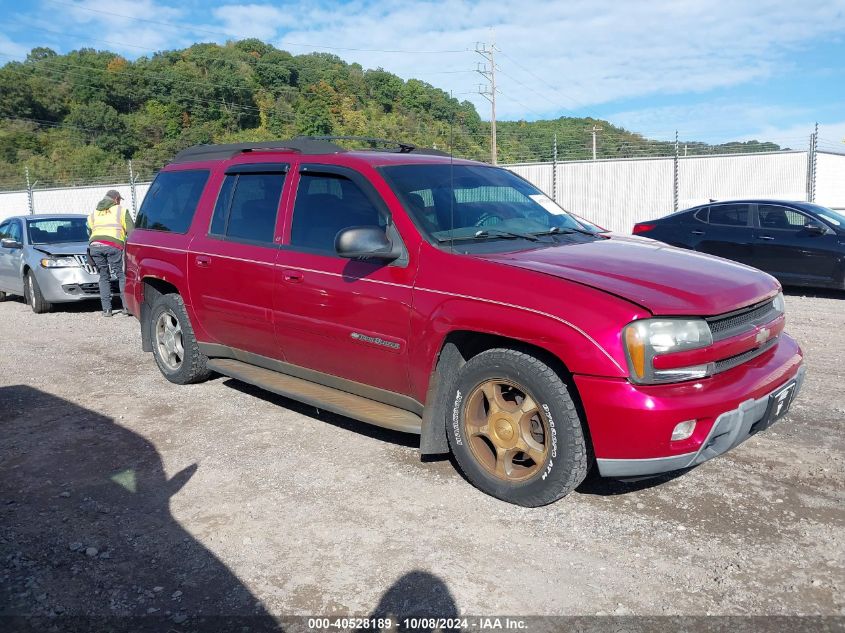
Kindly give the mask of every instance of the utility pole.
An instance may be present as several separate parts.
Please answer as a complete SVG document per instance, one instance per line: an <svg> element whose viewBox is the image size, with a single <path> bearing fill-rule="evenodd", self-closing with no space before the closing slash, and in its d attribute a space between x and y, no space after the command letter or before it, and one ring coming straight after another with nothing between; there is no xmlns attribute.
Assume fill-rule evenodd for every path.
<svg viewBox="0 0 845 633"><path fill-rule="evenodd" d="M490 101L491 105L491 160L493 165L497 165L497 144L496 121L496 81L495 74L496 70L494 54L498 50L494 41L488 49L486 43L476 43L476 52L482 56L487 62L482 66L480 63L476 69L479 74L486 78L489 83L489 88L479 85L479 93Z"/></svg>
<svg viewBox="0 0 845 633"><path fill-rule="evenodd" d="M603 128L593 125L591 130L592 138L592 160L595 161L597 157L597 149L596 142L597 132L601 132Z"/></svg>

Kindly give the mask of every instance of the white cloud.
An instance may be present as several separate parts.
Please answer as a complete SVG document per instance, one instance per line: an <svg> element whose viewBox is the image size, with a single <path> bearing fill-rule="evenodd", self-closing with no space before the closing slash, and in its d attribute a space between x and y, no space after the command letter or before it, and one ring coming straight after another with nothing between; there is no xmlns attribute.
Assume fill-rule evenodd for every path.
<svg viewBox="0 0 845 633"><path fill-rule="evenodd" d="M779 144L796 148L805 148L809 146L809 138L816 122L808 119L803 122L783 127L771 126L765 126L757 132L754 138L770 140ZM823 151L834 151L840 153L845 153L845 121L821 121L819 125L819 141L818 148ZM753 137L745 135L739 140L748 140ZM797 138L801 144L796 143Z"/></svg>
<svg viewBox="0 0 845 633"><path fill-rule="evenodd" d="M188 44L192 41L190 27L179 28L145 21L168 22L178 22L187 16L184 10L170 7L152 0L82 0L70 3L64 1L60 4L46 2L41 5L50 11L51 18L42 21L46 28L68 27L69 34L62 41L74 41L73 46L84 46L107 49L135 56Z"/></svg>
<svg viewBox="0 0 845 633"><path fill-rule="evenodd" d="M59 41L77 46L99 46L133 56L201 41L258 37L297 54L322 49L369 68L382 67L405 78L419 78L474 103L485 119L489 114L489 103L475 91L484 78L472 72L483 59L473 51L476 41L491 43L493 26L498 47L498 114L501 119L555 117L563 114L594 115L598 105L627 100L661 101L664 95L703 96L697 105L630 110L603 117L634 130L668 138L675 126L688 138L720 141L740 136L789 133L804 138L810 128L788 129L795 122L837 115L823 105L797 109L767 105L762 91L760 99L703 101L708 91L751 85L766 87L766 81L794 70L796 54L825 39L833 41L845 31L845 0L758 0L750 3L733 0L663 0L620 2L616 0L578 0L510 3L499 0L292 0L282 3L255 1L249 3L152 0L41 0L51 28L91 35L84 39L68 35ZM172 22L176 27L142 21ZM430 55L429 51L459 51Z"/></svg>
<svg viewBox="0 0 845 633"><path fill-rule="evenodd" d="M16 60L23 60L29 52L30 48L14 41L4 34L0 32L0 54L2 54L2 58L0 58L0 65L8 60L9 56L10 57Z"/></svg>
<svg viewBox="0 0 845 633"><path fill-rule="evenodd" d="M212 14L218 21L222 22L224 31L239 39L253 37L268 40L273 39L281 28L292 28L301 18L294 12L270 5L250 4L243 5L227 5L213 9Z"/></svg>
<svg viewBox="0 0 845 633"><path fill-rule="evenodd" d="M326 44L337 47L394 50L466 49L476 41L491 41L490 26L495 27L495 39L505 55L499 56L501 97L499 107L502 118L556 114L616 100L663 93L701 92L767 78L787 68L791 52L817 38L831 36L845 29L845 0L796 4L791 0L761 0L757 2L679 2L672 0L621 3L611 0L505 3L498 0L437 0L418 2L404 1L391 3L355 2L344 5L303 1L286 6L285 10L298 17L300 28L291 30L276 42L297 52L310 50L291 43ZM404 77L419 77L458 93L474 90L481 77L463 74L438 74L446 71L471 70L482 58L471 51L454 55L397 54L346 50L337 54L368 67L382 66ZM483 113L489 111L485 101L478 96L471 98ZM512 60L534 72L529 74Z"/></svg>

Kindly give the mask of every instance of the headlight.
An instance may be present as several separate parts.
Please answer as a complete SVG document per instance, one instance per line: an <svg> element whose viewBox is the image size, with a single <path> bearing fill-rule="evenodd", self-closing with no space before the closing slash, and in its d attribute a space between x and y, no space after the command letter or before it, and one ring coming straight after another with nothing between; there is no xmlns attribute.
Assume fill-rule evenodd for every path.
<svg viewBox="0 0 845 633"><path fill-rule="evenodd" d="M782 291L777 294L773 300L773 307L778 313L783 314L785 313L785 304L783 292Z"/></svg>
<svg viewBox="0 0 845 633"><path fill-rule="evenodd" d="M708 324L703 319L646 319L631 323L623 329L622 335L632 382L643 384L649 384L684 381L705 377L712 373L713 367L711 363L687 367L658 370L654 369L653 364L654 356L703 348L712 344L713 340Z"/></svg>
<svg viewBox="0 0 845 633"><path fill-rule="evenodd" d="M45 268L79 267L79 264L76 259L70 256L57 256L40 259L41 266Z"/></svg>

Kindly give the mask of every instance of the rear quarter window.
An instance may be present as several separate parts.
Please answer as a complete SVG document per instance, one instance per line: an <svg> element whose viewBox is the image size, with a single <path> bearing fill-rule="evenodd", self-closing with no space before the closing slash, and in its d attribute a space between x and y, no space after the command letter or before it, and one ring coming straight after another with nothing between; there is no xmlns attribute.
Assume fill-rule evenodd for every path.
<svg viewBox="0 0 845 633"><path fill-rule="evenodd" d="M162 172L157 176L144 199L135 222L135 228L180 233L186 233L193 219L197 205L209 176L209 170L184 170L180 171Z"/></svg>

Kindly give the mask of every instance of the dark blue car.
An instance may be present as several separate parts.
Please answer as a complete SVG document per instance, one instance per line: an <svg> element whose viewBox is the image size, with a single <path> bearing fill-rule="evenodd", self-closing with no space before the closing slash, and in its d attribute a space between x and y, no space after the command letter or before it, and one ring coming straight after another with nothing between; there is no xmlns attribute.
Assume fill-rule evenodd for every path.
<svg viewBox="0 0 845 633"><path fill-rule="evenodd" d="M672 245L715 255L756 267L776 277L782 284L845 289L845 214L816 204L773 200L736 200L709 203L675 213L660 219L638 223L634 226L633 233Z"/></svg>

